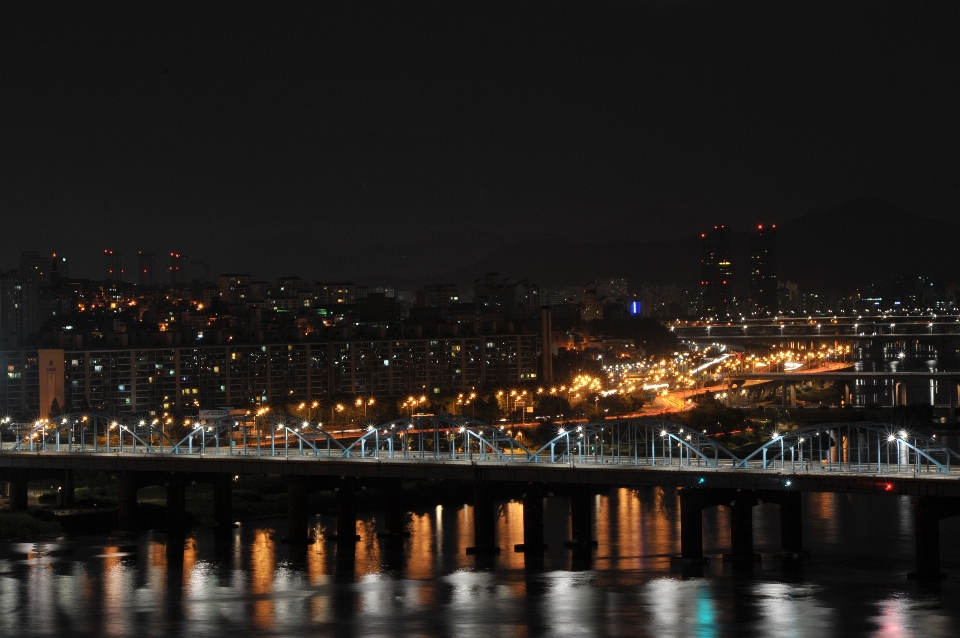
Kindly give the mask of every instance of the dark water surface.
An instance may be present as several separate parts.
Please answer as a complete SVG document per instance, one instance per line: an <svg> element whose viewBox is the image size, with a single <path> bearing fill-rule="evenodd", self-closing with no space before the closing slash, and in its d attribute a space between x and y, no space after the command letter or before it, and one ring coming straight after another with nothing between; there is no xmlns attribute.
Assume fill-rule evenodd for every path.
<svg viewBox="0 0 960 638"><path fill-rule="evenodd" d="M569 635L652 636L815 636L960 636L960 518L941 523L941 554L948 579L930 586L906 579L913 566L913 518L909 498L813 494L805 497L804 540L813 555L791 571L772 555L779 545L778 510L770 504L754 508L755 544L764 561L747 573L723 565L718 555L729 550L728 510L716 508L704 512L704 545L713 558L701 577L688 577L669 565L669 556L679 552L678 500L673 491L620 489L595 498L595 532L600 548L577 556L562 544L569 536L569 503L563 498L547 498L545 509L547 543L542 570L529 568L512 547L522 541L522 505L512 502L501 507L498 529L501 555L481 560L464 553L472 541L472 508L439 507L408 516L410 537L397 543L376 537L380 523L371 514L361 518L354 557L332 543L320 542L304 548L281 544L282 521L246 523L228 541L216 543L210 531L201 530L171 545L163 534L148 534L129 541L112 541L103 536L46 544L0 543L0 636L540 636ZM334 533L332 519L316 518L318 533Z"/></svg>

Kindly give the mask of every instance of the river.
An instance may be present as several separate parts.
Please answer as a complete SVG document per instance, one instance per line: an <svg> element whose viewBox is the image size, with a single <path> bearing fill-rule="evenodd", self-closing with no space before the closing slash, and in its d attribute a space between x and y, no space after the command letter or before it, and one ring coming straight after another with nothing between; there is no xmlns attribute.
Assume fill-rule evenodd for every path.
<svg viewBox="0 0 960 638"><path fill-rule="evenodd" d="M408 515L409 537L401 541L377 538L378 513L360 514L356 552L338 552L337 544L321 541L307 547L282 544L283 521L246 522L219 544L205 528L170 543L163 533L150 533L125 541L90 536L56 543L0 543L0 636L594 636L816 636L960 636L960 518L941 522L942 568L952 577L932 585L906 579L913 565L912 505L903 497L814 494L804 495L804 544L812 555L797 566L773 558L779 544L778 511L772 504L754 507L755 547L764 560L752 569L735 571L718 557L730 547L728 509L714 508L704 512L704 548L713 557L701 577L690 577L670 566L668 557L679 552L679 514L676 493L654 488L636 491L620 489L595 497L595 551L574 553L562 545L569 536L569 503L561 497L546 499L545 537L550 546L540 567L528 568L512 545L522 542L522 505L512 502L501 505L498 525L500 556L476 558L464 552L472 542L472 507L440 507ZM312 518L319 534L335 532L333 518Z"/></svg>

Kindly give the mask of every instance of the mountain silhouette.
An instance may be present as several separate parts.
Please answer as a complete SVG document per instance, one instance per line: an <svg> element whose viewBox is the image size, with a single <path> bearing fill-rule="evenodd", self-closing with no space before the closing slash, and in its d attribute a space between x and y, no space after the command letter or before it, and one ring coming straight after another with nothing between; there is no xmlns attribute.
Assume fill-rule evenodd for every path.
<svg viewBox="0 0 960 638"><path fill-rule="evenodd" d="M960 225L902 210L878 198L866 197L848 201L830 210L806 214L778 224L778 278L798 283L803 290L852 291L869 283L898 275L911 276L926 275L944 283L960 281L960 261L957 257L960 240ZM593 242L523 239L496 251L469 266L447 274L439 280L467 283L486 272L494 271L505 275L529 277L542 285L580 285L598 278L626 277L632 290L638 291L643 282L696 285L700 277L700 236L692 236L666 241L625 240ZM749 288L749 241L753 231L743 228L733 234L734 286L740 295ZM730 224L737 231L736 220L730 220Z"/></svg>

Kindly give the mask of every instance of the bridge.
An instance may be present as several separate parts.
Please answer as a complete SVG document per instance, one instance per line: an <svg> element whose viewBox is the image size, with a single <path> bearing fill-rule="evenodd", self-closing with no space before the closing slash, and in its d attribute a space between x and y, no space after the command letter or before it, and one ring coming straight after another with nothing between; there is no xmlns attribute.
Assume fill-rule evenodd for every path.
<svg viewBox="0 0 960 638"><path fill-rule="evenodd" d="M902 340L915 339L925 341L938 341L943 337L960 336L960 317L955 315L927 316L898 317L892 316L886 318L863 316L856 318L819 317L815 319L784 316L764 319L746 319L724 322L689 323L680 321L666 325L681 338L704 339L718 338L739 340L788 338L794 340L835 340L839 337L855 342L872 340L877 338Z"/></svg>
<svg viewBox="0 0 960 638"><path fill-rule="evenodd" d="M496 554L496 501L514 493L523 500L524 543L514 548L534 555L543 550L543 499L556 490L571 496L572 547L592 547L592 497L607 487L656 486L679 489L681 506L681 554L676 561L689 566L703 563L701 518L704 507L731 507L731 552L724 558L738 564L754 562L751 508L761 503L777 503L780 507L782 555L803 555L801 492L831 492L912 496L916 507L917 577L939 578L939 519L960 514L960 455L930 436L874 422L816 424L789 431L772 431L749 453L736 454L715 439L676 423L653 419L619 419L558 427L542 445L531 446L502 427L454 415L414 416L377 424L343 436L291 414L268 414L251 424L225 417L186 425L178 439L158 420L133 415L67 414L53 421L0 422L8 439L0 450L0 479L9 482L12 509L27 509L27 483L44 477L61 481L62 506L71 507L74 471L97 470L116 474L119 480L119 528L134 532L137 488L153 485L166 486L168 529L176 532L185 529L185 488L193 482L214 484L216 529L221 533L232 529L232 480L236 475L269 474L285 476L288 488L288 542L310 542L306 498L311 491L335 491L338 503L337 542L354 543L356 526L353 494L363 486L383 490L387 534L403 535L402 483L406 480L437 479L472 482L474 494L474 554Z"/></svg>
<svg viewBox="0 0 960 638"><path fill-rule="evenodd" d="M845 369L843 370L822 370L783 372L770 371L733 373L727 381L729 388L742 387L749 381L758 382L781 383L783 390L781 394L782 405L786 406L787 396L786 390L790 385L810 381L829 381L839 385L846 402L851 404L851 393L850 386L858 381L875 380L891 381L893 385L893 405L907 405L905 382L917 380L926 380L942 384L947 388L948 400L948 413L947 422L956 423L958 398L960 398L960 371L861 371Z"/></svg>

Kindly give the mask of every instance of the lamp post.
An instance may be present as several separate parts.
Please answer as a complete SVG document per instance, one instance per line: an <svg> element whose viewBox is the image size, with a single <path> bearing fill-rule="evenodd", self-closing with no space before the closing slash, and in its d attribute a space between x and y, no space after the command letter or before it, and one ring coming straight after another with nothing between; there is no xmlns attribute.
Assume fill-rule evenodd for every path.
<svg viewBox="0 0 960 638"><path fill-rule="evenodd" d="M374 397L366 400L360 398L356 399L356 404L358 407L362 405L364 409L364 421L367 417L367 407L374 405L375 401Z"/></svg>
<svg viewBox="0 0 960 638"><path fill-rule="evenodd" d="M338 403L339 404L331 405L331 426L332 428L335 421L335 412L341 412L345 409L343 405ZM341 427L340 434L342 439L343 433L343 425L341 422Z"/></svg>

